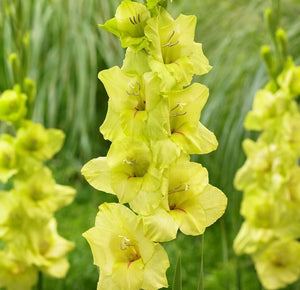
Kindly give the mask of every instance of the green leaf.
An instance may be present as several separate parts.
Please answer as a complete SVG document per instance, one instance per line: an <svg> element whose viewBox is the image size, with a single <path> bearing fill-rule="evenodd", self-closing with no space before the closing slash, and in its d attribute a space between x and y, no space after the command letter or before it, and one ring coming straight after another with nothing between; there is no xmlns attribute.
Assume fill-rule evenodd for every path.
<svg viewBox="0 0 300 290"><path fill-rule="evenodd" d="M175 273L173 281L172 290L182 290L182 282L181 265L181 251L179 251L176 267Z"/></svg>

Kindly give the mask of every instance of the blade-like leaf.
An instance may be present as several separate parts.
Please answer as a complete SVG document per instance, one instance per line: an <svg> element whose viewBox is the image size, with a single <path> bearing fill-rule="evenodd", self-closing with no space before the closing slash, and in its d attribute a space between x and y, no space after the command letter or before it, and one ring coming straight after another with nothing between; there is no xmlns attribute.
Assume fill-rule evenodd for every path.
<svg viewBox="0 0 300 290"><path fill-rule="evenodd" d="M179 251L176 267L174 276L172 290L182 290L182 282L181 265L181 251Z"/></svg>

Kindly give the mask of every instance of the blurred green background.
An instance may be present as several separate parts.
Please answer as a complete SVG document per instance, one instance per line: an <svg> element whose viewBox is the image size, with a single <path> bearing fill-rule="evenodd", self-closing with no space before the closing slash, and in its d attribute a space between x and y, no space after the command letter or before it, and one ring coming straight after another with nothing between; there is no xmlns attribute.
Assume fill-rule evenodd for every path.
<svg viewBox="0 0 300 290"><path fill-rule="evenodd" d="M60 234L76 243L76 248L69 256L71 267L65 280L58 280L44 277L44 290L57 289L95 289L98 278L98 271L93 262L89 246L81 234L94 225L98 205L105 201L116 201L113 196L95 190L80 176L80 170L83 164L92 158L106 155L110 143L104 140L99 132L99 126L103 122L107 108L107 96L101 83L97 78L98 71L116 65L121 65L124 54L118 39L107 32L100 30L97 25L112 17L121 0L0 0L0 91L11 88L16 81L7 60L11 52L18 52L23 74L37 81L37 93L34 110L33 119L50 127L60 128L65 131L67 136L64 148L49 164L53 171L58 183L73 185L78 191L75 203L57 212L58 226ZM169 9L175 19L180 13L197 15L196 41L203 43L203 49L213 68L207 75L194 79L210 87L210 98L203 111L201 121L216 134L219 144L217 151L204 156L192 156L209 169L211 183L224 191L228 198L228 207L224 216L204 233L204 257L201 256L202 246L202 237L192 237L179 234L177 240L164 244L170 258L171 266L167 273L170 286L179 250L182 254L183 289L190 290L197 289L202 258L204 265L204 290L235 290L239 289L250 290L263 289L257 278L251 261L247 256L235 257L232 248L232 242L240 226L242 219L239 214L239 208L242 195L233 188L233 179L236 171L243 163L245 158L240 144L244 138L255 136L243 129L243 120L252 103L254 93L267 82L268 77L259 53L261 44L269 44L270 40L263 18L264 9L270 5L270 0L204 0L198 1L174 0ZM296 63L299 64L300 52L300 0L282 0L282 26L287 32L289 43L289 53L293 55ZM300 283L296 283L286 289L300 289ZM27 49L23 45L28 39L29 45Z"/></svg>

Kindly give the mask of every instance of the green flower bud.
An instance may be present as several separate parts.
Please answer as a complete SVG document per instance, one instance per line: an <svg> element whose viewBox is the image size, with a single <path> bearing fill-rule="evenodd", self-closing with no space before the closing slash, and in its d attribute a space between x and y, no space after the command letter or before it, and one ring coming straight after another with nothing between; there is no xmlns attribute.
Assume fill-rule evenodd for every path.
<svg viewBox="0 0 300 290"><path fill-rule="evenodd" d="M25 117L27 112L26 105L27 96L24 94L20 92L20 87L15 85L14 90L7 90L3 92L0 96L0 120L8 121L11 122L15 122L19 121Z"/></svg>
<svg viewBox="0 0 300 290"><path fill-rule="evenodd" d="M145 47L144 27L145 27L147 21L150 17L150 13L147 9L145 5L132 1L126 0L121 3L116 12L115 17L109 20L103 25L98 26L114 34L120 38L123 47L127 47L131 46L139 50Z"/></svg>

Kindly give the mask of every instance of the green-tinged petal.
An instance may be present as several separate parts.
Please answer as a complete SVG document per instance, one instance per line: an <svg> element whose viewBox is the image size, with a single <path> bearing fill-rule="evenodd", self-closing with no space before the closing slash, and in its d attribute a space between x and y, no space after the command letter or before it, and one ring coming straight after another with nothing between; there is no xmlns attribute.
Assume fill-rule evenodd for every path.
<svg viewBox="0 0 300 290"><path fill-rule="evenodd" d="M156 73L157 73L158 77L163 81L161 84L161 91L169 91L173 89L177 85L176 80L169 70L168 71L168 66L163 64L162 61L159 61L155 59L150 55L149 58L149 65L152 71Z"/></svg>
<svg viewBox="0 0 300 290"><path fill-rule="evenodd" d="M34 264L40 268L46 274L56 278L64 278L69 268L69 264L65 256L69 252L74 249L74 243L71 242L59 236L56 229L57 226L56 221L53 217L46 227L42 228L39 233L35 233L31 234L30 238L31 246L34 252L34 256L32 262Z"/></svg>
<svg viewBox="0 0 300 290"><path fill-rule="evenodd" d="M27 121L25 126L18 130L16 142L16 150L21 154L27 154L39 160L45 161L53 157L54 154L58 152L61 148L63 144L65 138L65 134L61 130L55 129L45 129L42 125L34 123Z"/></svg>
<svg viewBox="0 0 300 290"><path fill-rule="evenodd" d="M105 140L115 141L118 138L126 137L122 130L122 128L120 122L120 114L112 109L112 107L109 101L108 108L108 109L106 117L103 123L100 127L100 131L103 135Z"/></svg>
<svg viewBox="0 0 300 290"><path fill-rule="evenodd" d="M16 156L15 150L14 147L14 138L9 135L5 134L2 134L0 141L0 181L4 183L6 183L9 178L17 173L18 171Z"/></svg>
<svg viewBox="0 0 300 290"><path fill-rule="evenodd" d="M145 265L145 269L144 273L142 289L152 290L159 289L163 287L168 287L168 282L166 277L165 274L166 271L169 267L170 266L167 253L166 252L160 244L155 244L155 248L154 253L151 260Z"/></svg>
<svg viewBox="0 0 300 290"><path fill-rule="evenodd" d="M170 166L170 164L174 163L179 157L181 152L180 148L173 142L169 139L163 139L161 140L152 142L151 147L151 148L153 155L153 159L156 164L161 168L166 168Z"/></svg>
<svg viewBox="0 0 300 290"><path fill-rule="evenodd" d="M207 87L198 83L195 83L190 86L182 90L172 92L168 94L170 105L170 116L171 130L175 130L181 126L186 123L190 123L191 125L198 124L201 115L201 111L205 104L209 95Z"/></svg>
<svg viewBox="0 0 300 290"><path fill-rule="evenodd" d="M111 274L111 272L113 264L113 255L114 254L109 251L107 251L107 247L106 243L110 241L109 233L106 233L104 237L103 232L99 227L94 227L83 233L83 237L87 240L90 246L93 255L94 263L95 265L100 266L101 264L101 272Z"/></svg>
<svg viewBox="0 0 300 290"><path fill-rule="evenodd" d="M284 70L279 76L277 80L281 88L285 90L290 96L291 97L299 97L300 93L300 66L296 66L294 65L292 60L288 59L286 66Z"/></svg>
<svg viewBox="0 0 300 290"><path fill-rule="evenodd" d="M183 157L170 167L169 176L169 186L168 191L170 196L174 193L179 193L183 194L189 190L193 191L189 194L200 194L203 190L208 184L208 173L206 169L201 164L190 162Z"/></svg>
<svg viewBox="0 0 300 290"><path fill-rule="evenodd" d="M141 76L145 73L150 71L151 70L148 63L148 55L144 50L140 51L137 51L129 47L126 51L125 56L125 58L123 62L122 70L127 73L134 74Z"/></svg>
<svg viewBox="0 0 300 290"><path fill-rule="evenodd" d="M202 46L202 44L200 43L194 43L193 50L193 52L190 58L192 59L192 62L194 69L196 75L202 75L208 73L212 68L213 67L209 65L209 61L208 60L203 53Z"/></svg>
<svg viewBox="0 0 300 290"><path fill-rule="evenodd" d="M201 193L200 195L201 203L205 211L206 217L206 222L207 222L206 226L210 226L212 224L224 214L227 204L227 199L223 192L217 188L213 186L209 185L207 185Z"/></svg>
<svg viewBox="0 0 300 290"><path fill-rule="evenodd" d="M169 101L167 97L165 96L161 96L159 102L150 110L149 108L149 112L147 120L146 131L143 133L147 136L148 140L156 140L165 139L168 135L170 131L169 112ZM147 106L147 111L148 109L148 104Z"/></svg>
<svg viewBox="0 0 300 290"><path fill-rule="evenodd" d="M154 167L149 167L149 168L143 179L142 187L134 199L130 203L131 208L138 213L143 215L147 215L153 213L156 208L158 207L161 202L163 196L166 195L165 181L166 177L163 175L163 171L159 170Z"/></svg>
<svg viewBox="0 0 300 290"><path fill-rule="evenodd" d="M280 91L273 93L267 90L261 90L256 93L253 104L253 109L246 116L244 124L246 129L251 130L261 130L272 127L278 118L282 116L288 112L293 113L298 112L296 103L289 99L284 92Z"/></svg>
<svg viewBox="0 0 300 290"><path fill-rule="evenodd" d="M123 172L113 171L111 174L111 186L118 198L120 203L124 203L131 202L137 195L141 189L143 181L143 177L132 177L129 175Z"/></svg>
<svg viewBox="0 0 300 290"><path fill-rule="evenodd" d="M169 199L170 209L170 213L182 232L187 235L197 235L202 234L205 230L207 223L205 211L201 203L200 195L194 195L189 198L185 195L182 199L177 193L169 195Z"/></svg>
<svg viewBox="0 0 300 290"><path fill-rule="evenodd" d="M167 0L147 0L147 6L149 9L153 9L157 4L160 4L164 2L165 1ZM172 0L171 1L172 3Z"/></svg>
<svg viewBox="0 0 300 290"><path fill-rule="evenodd" d="M137 138L142 138L145 132L147 116L148 115L146 111L140 111L136 109L131 110L125 109L120 115L120 119L123 132L126 134L124 135L131 136Z"/></svg>
<svg viewBox="0 0 300 290"><path fill-rule="evenodd" d="M107 158L105 157L99 157L89 161L89 162L85 164L81 170L81 172L84 176L87 181L95 188L98 190L109 193L113 193L113 191L111 187L111 177L110 170L107 163Z"/></svg>
<svg viewBox="0 0 300 290"><path fill-rule="evenodd" d="M24 240L28 240L28 235L39 232L41 227L49 220L49 212L45 211L41 213L41 210L37 210L37 208L32 206L26 197L22 195L17 195L16 191L12 191L8 192L0 192L0 236L1 240L6 241L10 241L14 240L14 244L19 243L23 248L26 243ZM25 256L25 253L22 254Z"/></svg>
<svg viewBox="0 0 300 290"><path fill-rule="evenodd" d="M154 211L159 205L162 199L163 194L159 191L161 190L150 191L141 189L133 200L130 201L130 207L137 213L145 215L153 213Z"/></svg>
<svg viewBox="0 0 300 290"><path fill-rule="evenodd" d="M128 176L137 177L141 177L145 175L150 165L151 161L151 153L149 148L146 143L141 141L130 138L124 138L116 141L112 144L107 154L107 161L109 168L113 171L128 173Z"/></svg>
<svg viewBox="0 0 300 290"><path fill-rule="evenodd" d="M275 237L273 229L269 229L257 228L252 225L248 222L247 221L242 224L242 225L234 241L233 247L236 254L240 255L243 254L252 254L256 252L261 248L265 246L268 243Z"/></svg>
<svg viewBox="0 0 300 290"><path fill-rule="evenodd" d="M69 186L67 186L56 184L55 187L55 191L57 195L56 200L57 204L57 208L59 209L68 205L72 203L75 197L76 191L75 189Z"/></svg>
<svg viewBox="0 0 300 290"><path fill-rule="evenodd" d="M113 280L112 280L110 275L104 275L102 270L101 272L100 270L100 275L99 280L97 286L97 290L105 290L109 289L114 290L119 290L119 287L115 284Z"/></svg>
<svg viewBox="0 0 300 290"><path fill-rule="evenodd" d="M143 260L139 259L129 264L127 263L129 262L116 262L113 267L111 276L113 281L118 287L118 289L123 290L131 289L134 290L138 290L141 288L143 280L144 269L144 265Z"/></svg>
<svg viewBox="0 0 300 290"><path fill-rule="evenodd" d="M244 165L237 171L234 180L234 184L235 188L239 190L244 190L248 185L249 187L249 189L254 186L256 185L254 183L253 185L254 175L250 168L250 162L246 161Z"/></svg>
<svg viewBox="0 0 300 290"><path fill-rule="evenodd" d="M178 226L175 222L173 218L171 216L167 211L160 207L155 210L155 212L151 215L141 217L143 218L144 230L145 236L149 238L151 240L158 242L166 242L175 239L177 234Z"/></svg>
<svg viewBox="0 0 300 290"><path fill-rule="evenodd" d="M238 190L250 189L258 186L267 191L269 191L271 187L273 191L280 191L289 178L290 173L290 169L296 165L297 159L295 153L288 144L281 143L281 144L266 144L263 139L259 138L257 142L246 140L244 141L243 145L248 158L242 168L240 168L235 177L235 185Z"/></svg>
<svg viewBox="0 0 300 290"><path fill-rule="evenodd" d="M298 166L291 169L291 173L289 181L288 179L287 188L288 190L290 195L290 199L296 203L298 206L300 203L300 184L299 180L300 172L300 167Z"/></svg>
<svg viewBox="0 0 300 290"><path fill-rule="evenodd" d="M276 236L283 238L297 238L300 234L300 215L298 209L298 205L291 201L290 200L289 195L286 199L281 190L277 196L275 191L272 195L267 191L260 190L257 188L250 191L246 192L241 207L241 213L247 220L250 223L256 228L273 229Z"/></svg>
<svg viewBox="0 0 300 290"><path fill-rule="evenodd" d="M255 255L253 257L255 264L256 269L261 282L266 289L277 289L285 287L289 284L295 282L299 278L300 274L300 242L292 240L290 241L276 241L269 245L266 249Z"/></svg>
<svg viewBox="0 0 300 290"><path fill-rule="evenodd" d="M115 18L113 18L106 21L104 25L100 24L99 23L99 27L115 35L120 38L120 33L118 29L117 19Z"/></svg>
<svg viewBox="0 0 300 290"><path fill-rule="evenodd" d="M41 271L47 275L51 277L57 278L60 279L65 278L66 275L70 267L70 265L67 259L66 258L62 258L57 260L56 260L51 263L50 266L45 267L41 267Z"/></svg>
<svg viewBox="0 0 300 290"><path fill-rule="evenodd" d="M73 201L75 193L74 189L68 186L64 186L56 184L52 176L51 171L45 167L40 170L34 173L30 178L22 179L16 179L14 183L16 189L13 193L17 199L22 202L27 213L27 216L33 219L39 217L40 219L44 218L46 219L50 217L54 212L62 207L67 205Z"/></svg>
<svg viewBox="0 0 300 290"><path fill-rule="evenodd" d="M191 126L188 123L176 129L176 131L173 131L171 137L172 141L178 145L183 151L189 154L205 154L210 152L216 150L218 143L214 134L205 127L199 122L197 127Z"/></svg>
<svg viewBox="0 0 300 290"><path fill-rule="evenodd" d="M33 286L37 283L38 273L37 269L33 266L27 265L20 260L18 260L13 256L9 255L4 251L0 251L0 288L4 287L5 289L12 290L16 290L20 289L25 290L31 290Z"/></svg>
<svg viewBox="0 0 300 290"><path fill-rule="evenodd" d="M138 106L138 100L140 92L140 86L139 81L137 76L125 74L119 67L116 66L109 69L101 71L98 75L98 77L104 85L108 95L109 95L110 101L109 105L112 106L112 110L115 112L121 112L125 108L133 108Z"/></svg>
<svg viewBox="0 0 300 290"><path fill-rule="evenodd" d="M142 185L149 169L151 165L151 153L149 147L143 142L130 138L124 138L116 141L112 144L107 155L107 162L111 172L111 186L113 190L118 197L121 203L131 201L136 196Z"/></svg>

